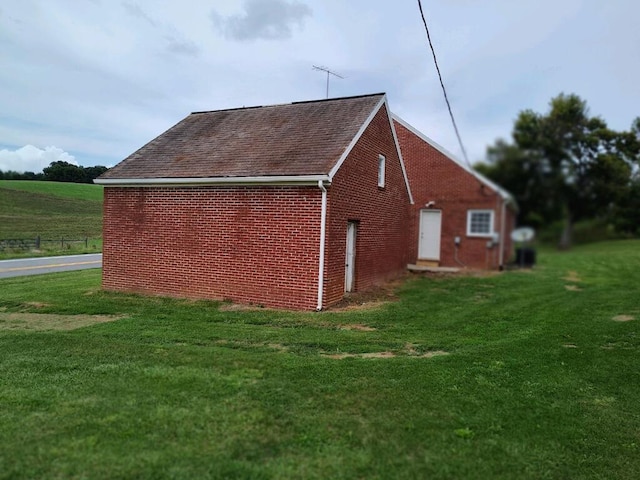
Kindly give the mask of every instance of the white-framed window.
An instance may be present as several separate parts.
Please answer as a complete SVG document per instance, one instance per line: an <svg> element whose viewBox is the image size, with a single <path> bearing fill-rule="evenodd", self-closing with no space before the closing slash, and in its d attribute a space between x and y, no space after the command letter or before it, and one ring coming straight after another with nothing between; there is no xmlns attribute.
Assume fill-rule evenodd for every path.
<svg viewBox="0 0 640 480"><path fill-rule="evenodd" d="M386 159L384 155L380 154L378 158L378 187L385 187L385 165Z"/></svg>
<svg viewBox="0 0 640 480"><path fill-rule="evenodd" d="M467 236L486 237L492 236L494 231L494 210L468 210L467 221Z"/></svg>

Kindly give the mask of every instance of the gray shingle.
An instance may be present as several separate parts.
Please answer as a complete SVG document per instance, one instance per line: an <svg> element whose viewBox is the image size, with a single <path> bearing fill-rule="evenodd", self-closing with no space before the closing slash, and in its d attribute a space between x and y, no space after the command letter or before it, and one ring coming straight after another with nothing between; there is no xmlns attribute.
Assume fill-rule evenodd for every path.
<svg viewBox="0 0 640 480"><path fill-rule="evenodd" d="M385 94L364 96L280 105L193 113L134 153L99 178L104 179L193 178L316 175L328 174Z"/></svg>

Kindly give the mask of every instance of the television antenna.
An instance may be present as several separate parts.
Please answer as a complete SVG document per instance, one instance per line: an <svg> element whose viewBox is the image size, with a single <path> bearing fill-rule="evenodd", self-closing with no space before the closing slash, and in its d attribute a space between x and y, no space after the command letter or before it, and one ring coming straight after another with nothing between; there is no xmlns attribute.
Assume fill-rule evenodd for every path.
<svg viewBox="0 0 640 480"><path fill-rule="evenodd" d="M338 78L343 79L344 79L344 77L330 70L326 67L313 65L313 69L319 71L326 72L327 76L326 85L326 96L327 100L329 97L329 84L330 76L332 75Z"/></svg>

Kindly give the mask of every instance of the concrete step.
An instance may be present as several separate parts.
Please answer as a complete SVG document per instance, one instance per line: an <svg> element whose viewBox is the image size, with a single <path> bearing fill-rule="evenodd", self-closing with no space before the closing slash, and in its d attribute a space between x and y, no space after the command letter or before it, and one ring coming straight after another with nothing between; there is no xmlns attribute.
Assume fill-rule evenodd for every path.
<svg viewBox="0 0 640 480"><path fill-rule="evenodd" d="M445 273L456 273L460 271L460 269L455 267L450 267L430 266L410 264L407 267L409 271L414 272L422 272Z"/></svg>

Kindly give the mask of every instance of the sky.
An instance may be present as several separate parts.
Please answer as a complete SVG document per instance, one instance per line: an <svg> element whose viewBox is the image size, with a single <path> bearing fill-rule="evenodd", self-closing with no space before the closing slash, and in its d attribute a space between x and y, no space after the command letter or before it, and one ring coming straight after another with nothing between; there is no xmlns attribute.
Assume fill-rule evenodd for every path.
<svg viewBox="0 0 640 480"><path fill-rule="evenodd" d="M462 157L445 103L416 0L4 0L0 5L0 170L39 172L53 161L61 160L84 166L113 166L192 112L323 99L326 95L326 74L311 68L315 65L327 68L345 78L331 77L329 97L339 97L386 92L391 110L455 155ZM487 146L499 138L509 138L515 117L525 108L544 113L551 98L561 93L575 93L587 101L591 114L601 116L615 130L627 130L640 111L640 3L636 0L422 0L423 7L451 105L471 163L484 160Z"/></svg>

